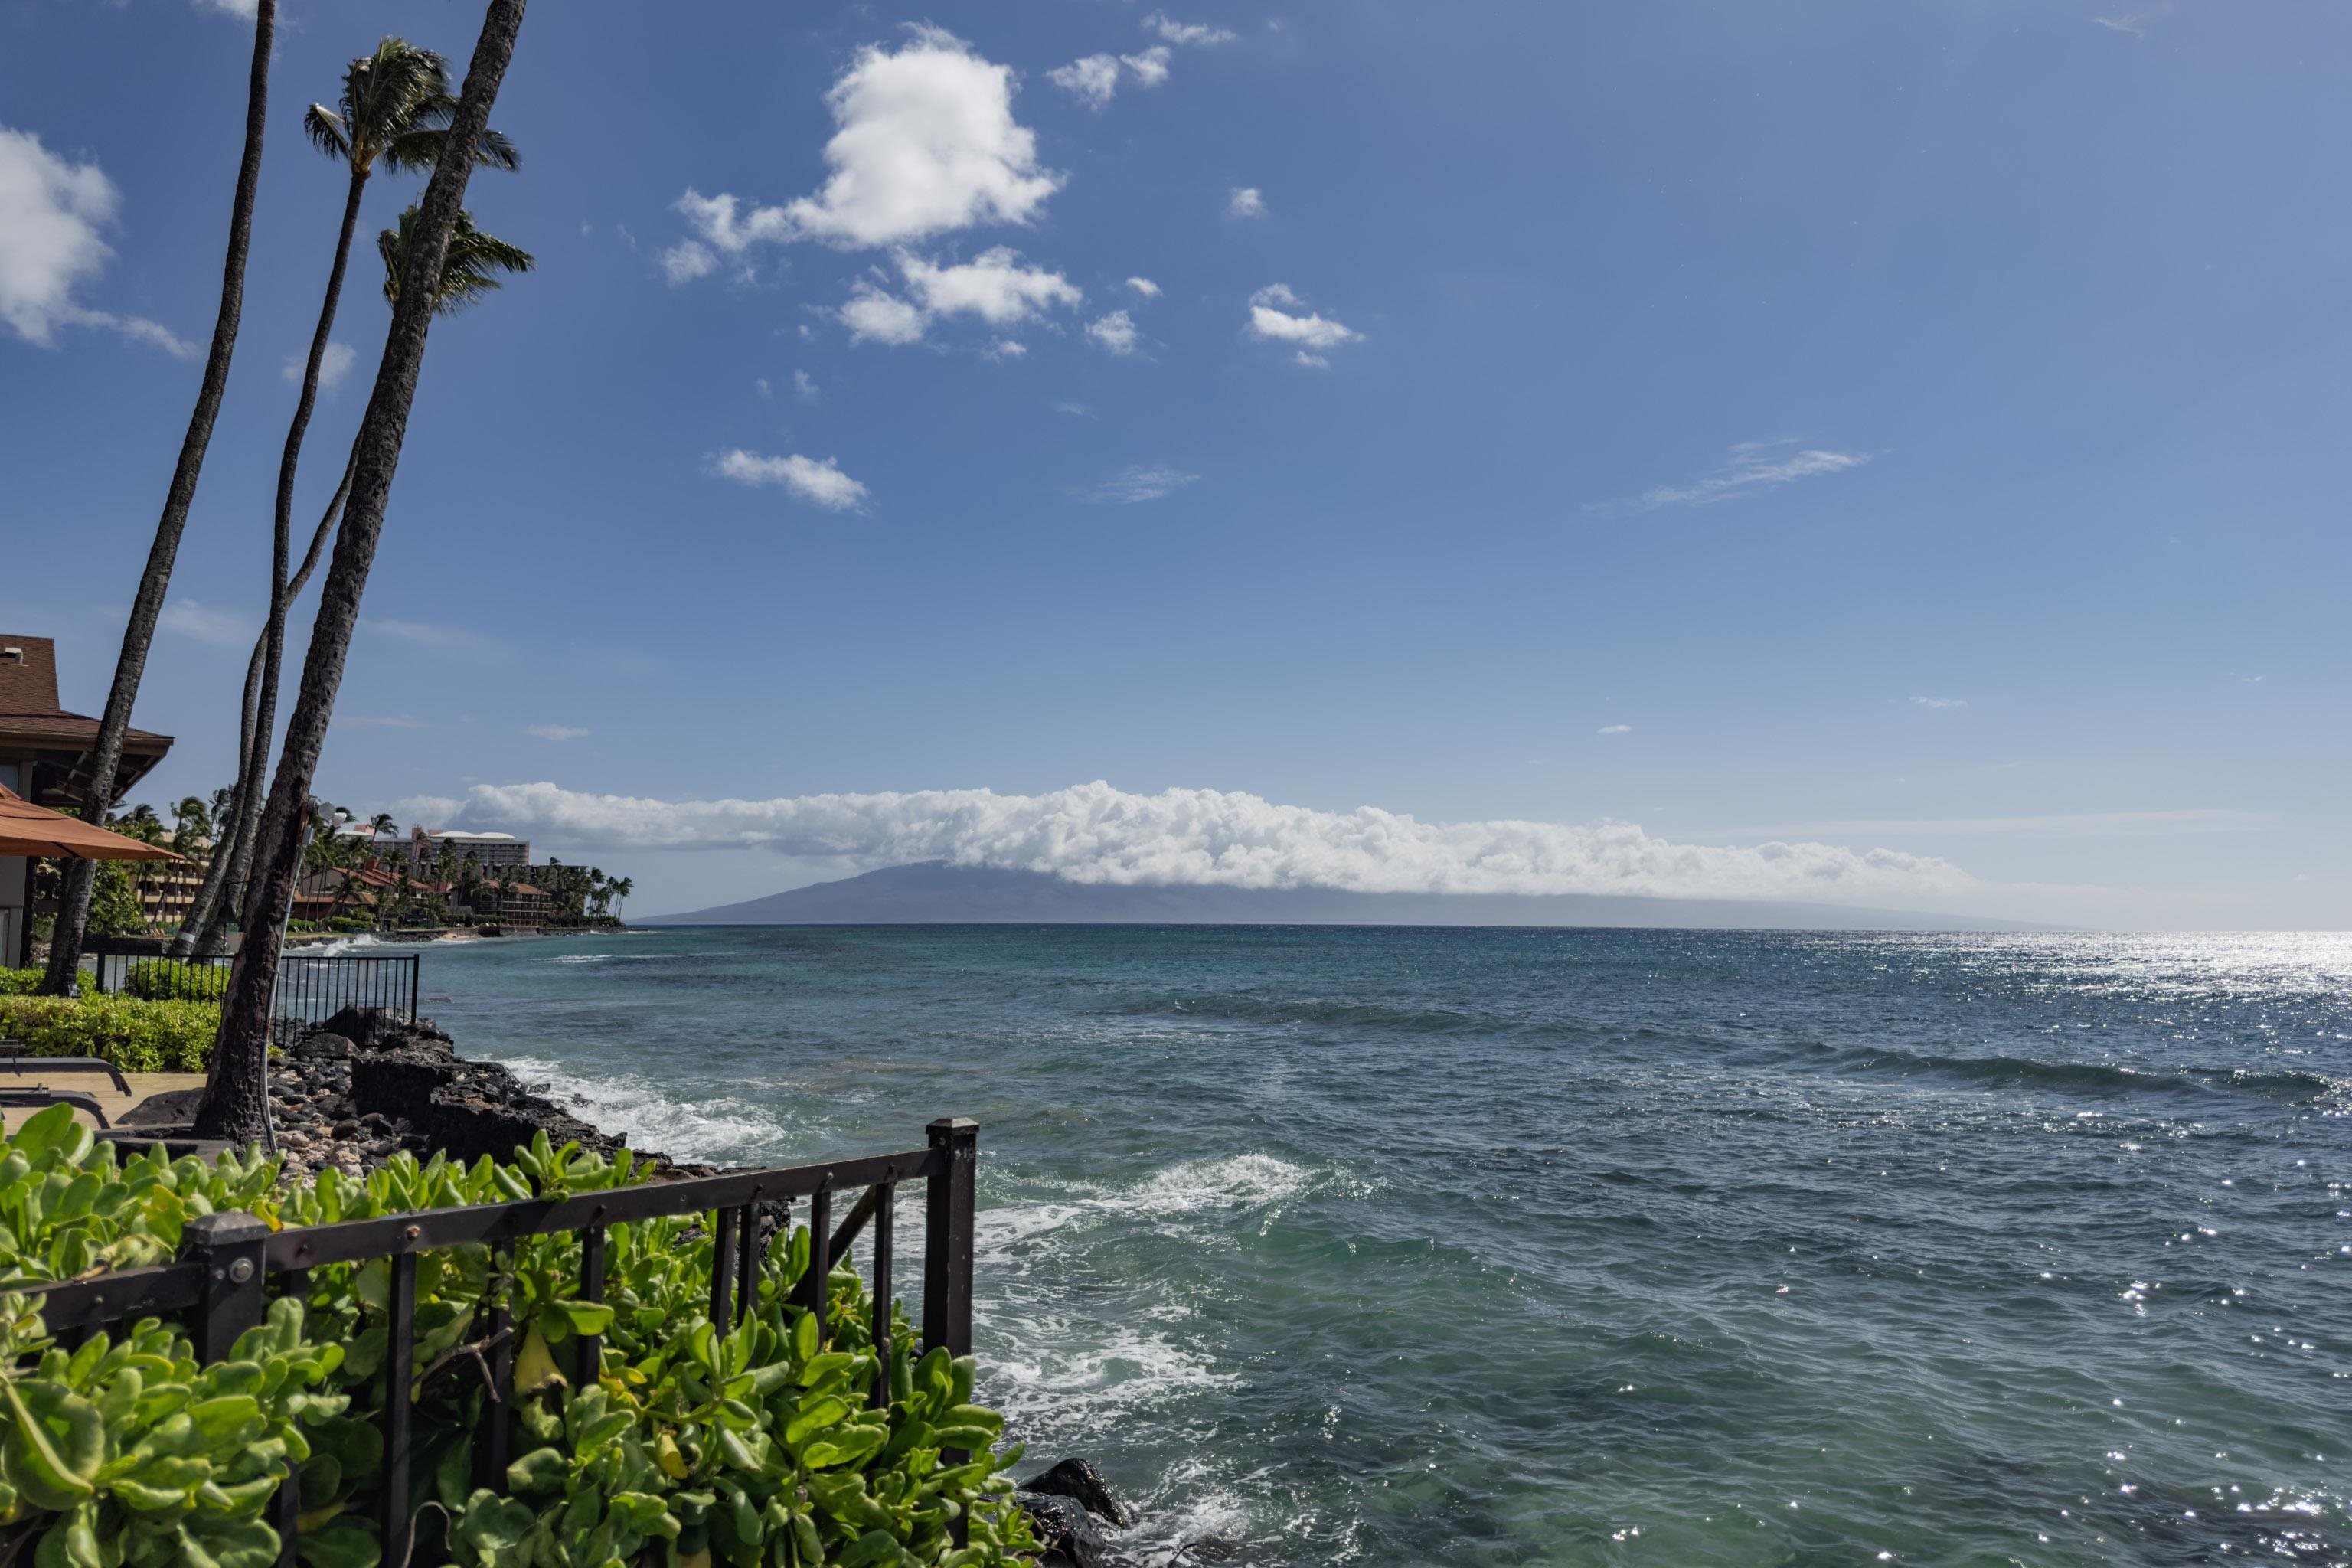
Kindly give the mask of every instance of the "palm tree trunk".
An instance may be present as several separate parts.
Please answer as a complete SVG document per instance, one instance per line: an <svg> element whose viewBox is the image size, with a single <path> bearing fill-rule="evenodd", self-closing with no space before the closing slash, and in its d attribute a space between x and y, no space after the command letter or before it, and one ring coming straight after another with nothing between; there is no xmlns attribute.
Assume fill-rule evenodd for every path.
<svg viewBox="0 0 2352 1568"><path fill-rule="evenodd" d="M267 1051L283 921L290 911L299 879L310 792L377 546L423 361L441 269L489 112L508 68L524 13L525 0L490 0L441 158L424 194L416 237L358 440L352 482L261 825L247 934L235 963L202 1103L195 1118L197 1135L269 1142Z"/></svg>
<svg viewBox="0 0 2352 1568"><path fill-rule="evenodd" d="M256 734L261 678L269 636L265 629L250 656L242 715L239 778L231 793L231 808L215 830L215 855L182 929L168 950L175 956L216 955L226 951L231 912L241 908L257 830L275 713L269 729ZM357 452L354 447L337 489L315 530L301 564L286 585L283 597L289 610L299 600L346 500Z"/></svg>
<svg viewBox="0 0 2352 1568"><path fill-rule="evenodd" d="M225 394L240 320L246 268L263 148L276 0L258 0L249 77L247 117L215 324L198 394L134 602L93 749L84 802L84 819L100 826L114 798L124 738L205 455ZM75 989L94 882L94 862L68 861L42 991L65 995Z"/></svg>

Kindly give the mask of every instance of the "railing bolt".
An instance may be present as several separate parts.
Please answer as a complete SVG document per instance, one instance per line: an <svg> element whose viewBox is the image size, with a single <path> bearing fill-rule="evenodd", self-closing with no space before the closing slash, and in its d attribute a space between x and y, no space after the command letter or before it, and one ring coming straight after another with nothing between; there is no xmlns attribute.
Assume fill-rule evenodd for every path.
<svg viewBox="0 0 2352 1568"><path fill-rule="evenodd" d="M241 1257L232 1261L227 1270L227 1277L233 1283L243 1284L254 1278L255 1267L249 1258Z"/></svg>
<svg viewBox="0 0 2352 1568"><path fill-rule="evenodd" d="M405 1238L412 1242L419 1239L421 1236L421 1227L414 1224L405 1227L404 1233Z"/></svg>

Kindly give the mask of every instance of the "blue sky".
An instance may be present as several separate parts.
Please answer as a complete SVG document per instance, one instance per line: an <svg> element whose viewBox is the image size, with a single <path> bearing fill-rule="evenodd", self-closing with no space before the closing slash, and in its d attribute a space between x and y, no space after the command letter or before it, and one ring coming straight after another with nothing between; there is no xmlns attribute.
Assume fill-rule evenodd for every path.
<svg viewBox="0 0 2352 1568"><path fill-rule="evenodd" d="M922 850L1109 875L1781 894L2125 925L2352 925L2343 482L2352 216L2340 197L2352 13L2333 5L1459 5L1045 0L1020 7L701 5L659 27L642 6L534 6L497 111L525 167L474 181L479 223L537 253L540 270L436 329L320 788L331 799L504 827L637 877L645 911L751 895ZM207 335L241 113L247 25L215 5L34 3L0 15L0 625L61 639L68 704L96 710L197 373L168 342ZM156 796L226 780L244 646L266 584L269 490L342 191L298 121L381 31L466 57L477 7L286 1L244 336L139 719L181 737ZM314 424L299 510L316 516L363 399L385 315L363 263L336 330L355 358ZM379 175L365 232L389 222L417 184Z"/></svg>

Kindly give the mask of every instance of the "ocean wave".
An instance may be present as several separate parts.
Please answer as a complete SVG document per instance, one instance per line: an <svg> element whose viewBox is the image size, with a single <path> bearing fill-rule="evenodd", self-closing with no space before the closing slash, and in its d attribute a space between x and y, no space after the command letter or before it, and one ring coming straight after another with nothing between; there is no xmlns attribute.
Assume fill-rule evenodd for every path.
<svg viewBox="0 0 2352 1568"><path fill-rule="evenodd" d="M2352 1080L2296 1069L2268 1070L2190 1065L2145 1068L2113 1063L2064 1063L2003 1055L1979 1057L1915 1052L1897 1048L1840 1047L1815 1043L1807 1051L1851 1069L1920 1072L1998 1086L2117 1093L2215 1091L2252 1095L2286 1103L2352 1104Z"/></svg>
<svg viewBox="0 0 2352 1568"><path fill-rule="evenodd" d="M1130 1017L1165 1017L1206 1023L1234 1023L1279 1026L1368 1030L1441 1037L1476 1034L1586 1037L1594 1031L1572 1021L1531 1019L1512 1015L1445 1008L1396 1006L1376 1003L1255 996L1244 994L1174 995L1131 1003L1118 1010Z"/></svg>

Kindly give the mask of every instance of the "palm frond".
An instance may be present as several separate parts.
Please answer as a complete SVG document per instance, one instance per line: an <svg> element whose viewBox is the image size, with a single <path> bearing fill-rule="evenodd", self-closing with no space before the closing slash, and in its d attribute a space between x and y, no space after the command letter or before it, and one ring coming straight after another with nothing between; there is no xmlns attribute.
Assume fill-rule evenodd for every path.
<svg viewBox="0 0 2352 1568"><path fill-rule="evenodd" d="M305 112L303 123L306 135L321 153L339 162L349 163L351 156L351 146L345 121L340 116L321 104L312 103Z"/></svg>
<svg viewBox="0 0 2352 1568"><path fill-rule="evenodd" d="M412 126L420 110L448 98L447 63L435 51L418 48L395 37L386 37L371 55L352 60L346 69L342 97L342 117L349 128L352 163L364 170Z"/></svg>
<svg viewBox="0 0 2352 1568"><path fill-rule="evenodd" d="M435 296L435 312L453 316L503 286L499 273L520 273L535 268L535 258L527 250L477 230L469 212L460 211L453 226ZM413 245L419 209L413 205L402 214L397 228L382 230L377 247L385 268L383 292L387 300L396 303Z"/></svg>

